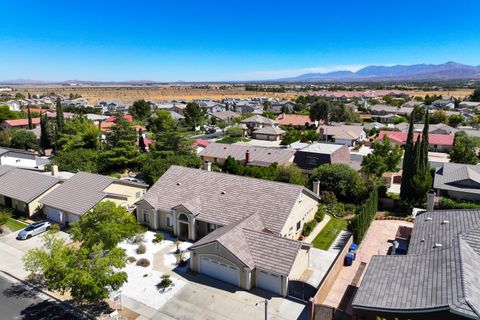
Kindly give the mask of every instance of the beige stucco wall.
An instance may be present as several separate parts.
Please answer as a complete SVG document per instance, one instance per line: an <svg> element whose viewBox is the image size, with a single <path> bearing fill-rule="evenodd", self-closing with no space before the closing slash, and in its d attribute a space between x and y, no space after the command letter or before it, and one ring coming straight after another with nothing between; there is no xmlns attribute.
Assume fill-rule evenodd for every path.
<svg viewBox="0 0 480 320"><path fill-rule="evenodd" d="M301 277L304 272L308 267L309 263L309 249L301 249L298 254L293 265L289 275L289 279L292 280L297 280Z"/></svg>
<svg viewBox="0 0 480 320"><path fill-rule="evenodd" d="M301 234L303 228L303 224L314 219L318 204L318 201L316 200L310 195L305 192L302 192L302 196L299 195L290 215L287 220L281 232L281 236L282 236L294 239L298 239ZM300 227L297 231L296 225L299 220L301 223Z"/></svg>
<svg viewBox="0 0 480 320"><path fill-rule="evenodd" d="M37 209L41 210L43 206L39 201L45 196L49 193L56 189L56 188L62 184L58 183L35 199L30 202L28 206L29 212L29 216L31 216L35 213Z"/></svg>
<svg viewBox="0 0 480 320"><path fill-rule="evenodd" d="M219 165L223 165L223 164L226 159L224 158L217 158L206 156L201 156L201 158L205 161L210 161L211 163L215 163ZM216 159L217 161L214 160Z"/></svg>
<svg viewBox="0 0 480 320"><path fill-rule="evenodd" d="M209 244L193 249L191 255L190 269L195 272L199 272L200 257L203 255L207 255L209 258L213 259L217 256L221 258L222 263L229 264L235 266L239 268L240 278L240 287L247 290L251 289L252 285L252 279L250 276L250 281L247 281L249 270L245 265L227 250L219 243L217 247L217 242ZM251 275L254 272L250 272Z"/></svg>
<svg viewBox="0 0 480 320"><path fill-rule="evenodd" d="M129 206L131 206L142 197L146 190L146 188L145 187L135 186L126 185L117 183L113 183L103 190L106 192L125 195L129 196L126 202ZM138 192L142 193L137 198L137 192Z"/></svg>

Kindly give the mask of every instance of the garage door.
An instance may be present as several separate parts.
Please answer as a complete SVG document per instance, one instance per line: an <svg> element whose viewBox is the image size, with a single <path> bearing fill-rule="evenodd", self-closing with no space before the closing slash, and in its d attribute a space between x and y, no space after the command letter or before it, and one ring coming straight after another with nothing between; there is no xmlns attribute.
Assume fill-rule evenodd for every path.
<svg viewBox="0 0 480 320"><path fill-rule="evenodd" d="M225 264L217 260L205 257L201 257L200 262L200 273L204 274L208 276L212 277L237 286L239 286L238 280L239 278L239 273L238 268Z"/></svg>
<svg viewBox="0 0 480 320"><path fill-rule="evenodd" d="M47 208L46 213L47 219L54 222L61 223L62 221L62 213L55 209L51 208Z"/></svg>
<svg viewBox="0 0 480 320"><path fill-rule="evenodd" d="M277 294L281 294L281 277L278 275L273 274L260 270L258 270L257 275L258 278L257 283L257 287Z"/></svg>

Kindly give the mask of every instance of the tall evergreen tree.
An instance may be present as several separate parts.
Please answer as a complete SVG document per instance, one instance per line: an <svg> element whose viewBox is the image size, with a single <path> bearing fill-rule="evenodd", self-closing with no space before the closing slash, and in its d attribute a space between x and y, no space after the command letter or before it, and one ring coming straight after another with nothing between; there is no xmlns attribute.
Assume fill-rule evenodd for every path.
<svg viewBox="0 0 480 320"><path fill-rule="evenodd" d="M404 149L405 149L403 163L402 183L401 186L400 196L402 200L408 202L412 197L413 192L411 187L411 183L414 173L414 141L413 143L414 135L414 112L412 112L410 116L409 131L408 130L407 140Z"/></svg>
<svg viewBox="0 0 480 320"><path fill-rule="evenodd" d="M47 115L45 114L41 114L40 119L41 136L40 137L40 146L42 150L43 150L51 148L52 143L51 138L51 133L50 123Z"/></svg>
<svg viewBox="0 0 480 320"><path fill-rule="evenodd" d="M142 129L139 129L139 138L138 143L140 151L145 152L146 152L146 146L144 141Z"/></svg>
<svg viewBox="0 0 480 320"><path fill-rule="evenodd" d="M30 106L27 107L28 123L28 127L31 131L33 128L33 123L31 114L30 110Z"/></svg>
<svg viewBox="0 0 480 320"><path fill-rule="evenodd" d="M57 134L63 131L64 125L64 115L60 97L58 97L56 101L56 114L57 130Z"/></svg>

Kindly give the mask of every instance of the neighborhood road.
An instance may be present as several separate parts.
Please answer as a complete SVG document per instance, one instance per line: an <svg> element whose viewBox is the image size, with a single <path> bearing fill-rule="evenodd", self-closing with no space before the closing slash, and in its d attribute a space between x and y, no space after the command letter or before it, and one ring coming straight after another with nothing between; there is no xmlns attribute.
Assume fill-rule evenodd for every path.
<svg viewBox="0 0 480 320"><path fill-rule="evenodd" d="M67 320L76 320L78 318L68 313L60 306L58 302L22 283L18 281L10 280L0 273L0 319L48 320L58 320L62 319Z"/></svg>

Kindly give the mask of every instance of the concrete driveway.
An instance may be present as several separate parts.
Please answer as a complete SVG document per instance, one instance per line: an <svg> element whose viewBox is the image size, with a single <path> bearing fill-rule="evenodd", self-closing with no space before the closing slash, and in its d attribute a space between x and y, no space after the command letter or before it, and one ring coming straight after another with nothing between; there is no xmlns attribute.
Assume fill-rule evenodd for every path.
<svg viewBox="0 0 480 320"><path fill-rule="evenodd" d="M0 238L0 242L1 242L14 248L25 252L31 249L43 247L42 234L37 235L29 239L23 240L17 240L16 237L19 232L12 232ZM57 236L64 239L68 244L71 240L69 234L62 231L57 232Z"/></svg>

